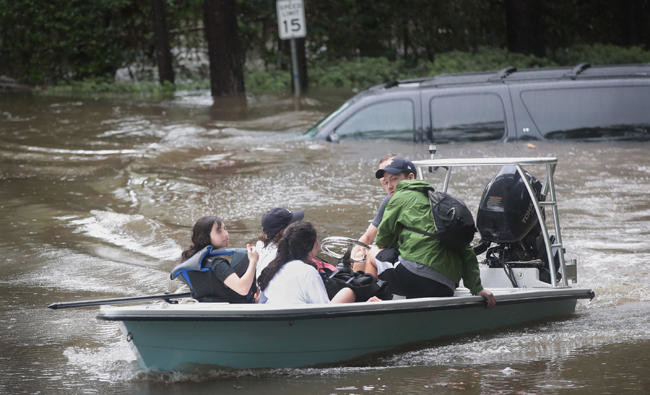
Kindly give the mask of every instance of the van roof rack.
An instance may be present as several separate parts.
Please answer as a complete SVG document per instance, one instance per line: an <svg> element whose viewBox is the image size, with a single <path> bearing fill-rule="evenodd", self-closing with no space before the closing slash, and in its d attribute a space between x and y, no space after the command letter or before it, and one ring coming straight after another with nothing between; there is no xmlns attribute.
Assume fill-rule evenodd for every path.
<svg viewBox="0 0 650 395"><path fill-rule="evenodd" d="M382 86L386 89L389 89L399 85L401 81L395 80L392 81L387 82Z"/></svg>
<svg viewBox="0 0 650 395"><path fill-rule="evenodd" d="M400 86L404 86L412 84L420 84L427 81L433 80L436 77L426 77L422 78L413 78L401 80L396 80L388 81L381 86L385 89L389 89Z"/></svg>
<svg viewBox="0 0 650 395"><path fill-rule="evenodd" d="M488 79L488 81L501 81L505 79L511 74L517 71L517 68L513 66L509 66L500 70L493 76Z"/></svg>
<svg viewBox="0 0 650 395"><path fill-rule="evenodd" d="M583 62L585 63L581 63L576 66L570 71L566 73L563 77L568 78L575 80L580 73L581 73L588 68L592 66L591 65L590 63Z"/></svg>
<svg viewBox="0 0 650 395"><path fill-rule="evenodd" d="M409 87L418 83L420 87L434 87L457 86L486 83L490 84L499 83L518 83L530 81L541 81L569 79L635 78L650 78L649 64L612 65L606 66L593 66L589 63L584 62L572 67L556 67L524 69L520 70L513 66L509 66L495 72L469 72L446 74L440 74L433 77L418 78L392 81L372 87L376 89L388 89L400 86Z"/></svg>

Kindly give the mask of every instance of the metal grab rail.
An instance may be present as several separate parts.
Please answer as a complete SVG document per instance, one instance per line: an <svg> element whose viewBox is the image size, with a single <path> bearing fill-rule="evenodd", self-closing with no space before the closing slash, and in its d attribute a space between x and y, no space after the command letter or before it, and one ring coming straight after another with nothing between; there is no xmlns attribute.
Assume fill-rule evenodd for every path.
<svg viewBox="0 0 650 395"><path fill-rule="evenodd" d="M417 179L424 179L424 168L430 172L434 169L443 169L445 173L442 189L443 193L447 191L451 178L452 168L457 167L498 166L511 165L515 166L522 179L529 194L539 222L544 240L552 286L557 287L556 275L553 254L554 249L558 252L563 285L568 288L568 282L561 233L555 188L553 178L557 164L557 157L545 157L529 158L515 157L509 158L469 158L417 160L413 162L417 170ZM524 172L523 165L544 165L546 170L545 182L542 189L543 196L550 192L550 201L538 201L530 183ZM541 206L551 206L556 243L551 244L548 229L541 210ZM430 149L434 155L436 148Z"/></svg>

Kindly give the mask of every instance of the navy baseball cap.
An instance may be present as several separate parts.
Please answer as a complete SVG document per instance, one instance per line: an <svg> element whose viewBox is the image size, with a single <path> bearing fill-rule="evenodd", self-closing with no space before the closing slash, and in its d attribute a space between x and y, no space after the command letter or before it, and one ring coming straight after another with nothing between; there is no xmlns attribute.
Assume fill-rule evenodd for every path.
<svg viewBox="0 0 650 395"><path fill-rule="evenodd" d="M394 157L385 168L377 170L375 174L376 178L379 179L383 177L386 172L390 174L411 173L416 174L416 170L414 164L410 161L406 159L399 157Z"/></svg>
<svg viewBox="0 0 650 395"><path fill-rule="evenodd" d="M304 210L291 211L285 208L273 208L265 213L261 220L262 227L262 231L266 234L269 239L273 238L277 233L293 222L299 221L304 218Z"/></svg>

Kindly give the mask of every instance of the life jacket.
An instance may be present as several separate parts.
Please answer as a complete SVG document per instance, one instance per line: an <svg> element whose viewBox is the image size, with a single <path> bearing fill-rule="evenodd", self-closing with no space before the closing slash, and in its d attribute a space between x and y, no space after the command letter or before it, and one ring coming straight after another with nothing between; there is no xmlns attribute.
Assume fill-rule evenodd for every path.
<svg viewBox="0 0 650 395"><path fill-rule="evenodd" d="M326 269L330 272L335 272L339 270L335 266L324 261L316 260L318 259L313 258L312 261L316 266L316 267L319 272L320 273L324 273Z"/></svg>
<svg viewBox="0 0 650 395"><path fill-rule="evenodd" d="M219 260L231 266L237 275L241 277L246 272L249 263L246 249L241 248L226 250L214 250L213 246L209 245L195 254L190 258L178 265L171 271L170 276L172 280L180 276L188 284L193 298L201 302L254 303L254 295L256 291L256 281L253 282L249 291L246 295L241 295L231 289L222 282L213 272L211 266L213 267ZM226 256L233 256L230 260L225 259Z"/></svg>

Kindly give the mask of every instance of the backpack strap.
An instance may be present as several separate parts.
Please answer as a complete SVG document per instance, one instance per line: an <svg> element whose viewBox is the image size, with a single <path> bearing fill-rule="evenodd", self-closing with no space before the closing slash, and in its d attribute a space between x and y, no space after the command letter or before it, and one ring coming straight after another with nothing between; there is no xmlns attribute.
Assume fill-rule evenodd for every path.
<svg viewBox="0 0 650 395"><path fill-rule="evenodd" d="M403 226L403 228L429 237L439 240L440 239L439 234L440 236L440 232L432 233L427 232L416 228L405 226Z"/></svg>
<svg viewBox="0 0 650 395"><path fill-rule="evenodd" d="M425 194L429 200L433 223L435 224L435 217L433 217L434 200L437 200L434 196L435 189L431 185L431 187L426 189ZM440 232L432 233L421 230L413 227L403 226L404 229L424 235L435 239L440 240ZM437 201L435 202L437 205Z"/></svg>

